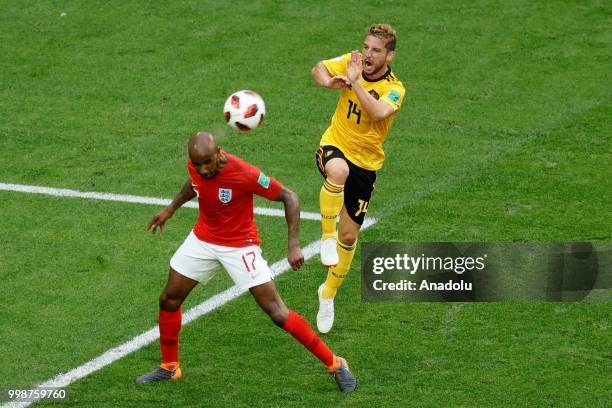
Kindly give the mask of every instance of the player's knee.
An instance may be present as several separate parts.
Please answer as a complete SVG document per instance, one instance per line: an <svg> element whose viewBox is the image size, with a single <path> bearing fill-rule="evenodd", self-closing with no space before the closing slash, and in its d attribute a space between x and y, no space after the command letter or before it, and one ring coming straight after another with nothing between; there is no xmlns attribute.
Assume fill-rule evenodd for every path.
<svg viewBox="0 0 612 408"><path fill-rule="evenodd" d="M159 300L159 305L160 309L171 312L178 310L182 303L182 299L179 297L171 293L164 290L161 294Z"/></svg>
<svg viewBox="0 0 612 408"><path fill-rule="evenodd" d="M340 231L338 236L338 240L342 243L347 246L351 246L354 245L357 240L358 236L358 234L354 231Z"/></svg>
<svg viewBox="0 0 612 408"><path fill-rule="evenodd" d="M330 181L335 184L344 185L348 177L349 173L349 169L345 162L341 165L336 165L326 168L327 178Z"/></svg>

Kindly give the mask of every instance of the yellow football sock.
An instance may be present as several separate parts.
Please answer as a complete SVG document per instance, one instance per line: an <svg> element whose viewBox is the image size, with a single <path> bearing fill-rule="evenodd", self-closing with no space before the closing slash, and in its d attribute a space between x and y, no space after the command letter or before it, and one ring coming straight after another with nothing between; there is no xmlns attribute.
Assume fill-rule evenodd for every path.
<svg viewBox="0 0 612 408"><path fill-rule="evenodd" d="M322 296L325 299L332 299L335 297L337 290L342 284L350 269L354 254L355 253L356 243L350 246L344 244L338 240L337 243L337 248L339 259L338 265L329 268L327 278L324 284Z"/></svg>
<svg viewBox="0 0 612 408"><path fill-rule="evenodd" d="M336 218L339 214L342 208L344 200L344 186L335 184L326 179L320 191L320 208L322 219L322 238L324 239L336 236Z"/></svg>

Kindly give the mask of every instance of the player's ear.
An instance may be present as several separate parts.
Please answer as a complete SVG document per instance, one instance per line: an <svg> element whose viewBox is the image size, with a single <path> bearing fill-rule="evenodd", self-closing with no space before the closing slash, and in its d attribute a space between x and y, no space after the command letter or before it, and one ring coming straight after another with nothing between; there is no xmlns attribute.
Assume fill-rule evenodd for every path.
<svg viewBox="0 0 612 408"><path fill-rule="evenodd" d="M395 55L395 51L389 51L388 50L386 59L387 63L391 62L394 59Z"/></svg>

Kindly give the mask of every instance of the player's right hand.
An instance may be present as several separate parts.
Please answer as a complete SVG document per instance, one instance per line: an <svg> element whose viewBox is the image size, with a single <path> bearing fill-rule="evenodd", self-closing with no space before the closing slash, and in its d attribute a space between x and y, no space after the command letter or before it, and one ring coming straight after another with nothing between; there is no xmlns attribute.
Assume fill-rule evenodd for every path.
<svg viewBox="0 0 612 408"><path fill-rule="evenodd" d="M155 233L155 231L159 226L160 232L162 234L165 226L165 222L174 215L172 214L174 213L167 209L164 209L155 215L151 220L148 225L147 230L151 232L151 233Z"/></svg>
<svg viewBox="0 0 612 408"><path fill-rule="evenodd" d="M329 88L335 89L339 89L351 84L346 76L334 76L329 79L327 86Z"/></svg>
<svg viewBox="0 0 612 408"><path fill-rule="evenodd" d="M300 269L304 262L304 256L299 246L294 246L296 247L290 247L288 252L288 256L287 259L293 270L295 270Z"/></svg>

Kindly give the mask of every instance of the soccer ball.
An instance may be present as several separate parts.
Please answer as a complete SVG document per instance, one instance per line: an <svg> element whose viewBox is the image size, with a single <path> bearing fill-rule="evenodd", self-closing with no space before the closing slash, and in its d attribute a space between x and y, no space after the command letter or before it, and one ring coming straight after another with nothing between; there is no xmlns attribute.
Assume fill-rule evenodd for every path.
<svg viewBox="0 0 612 408"><path fill-rule="evenodd" d="M225 118L228 124L235 129L242 132L246 132L257 128L263 121L266 111L263 99L255 92L248 90L241 90L230 95L226 101L224 107L224 112Z"/></svg>

